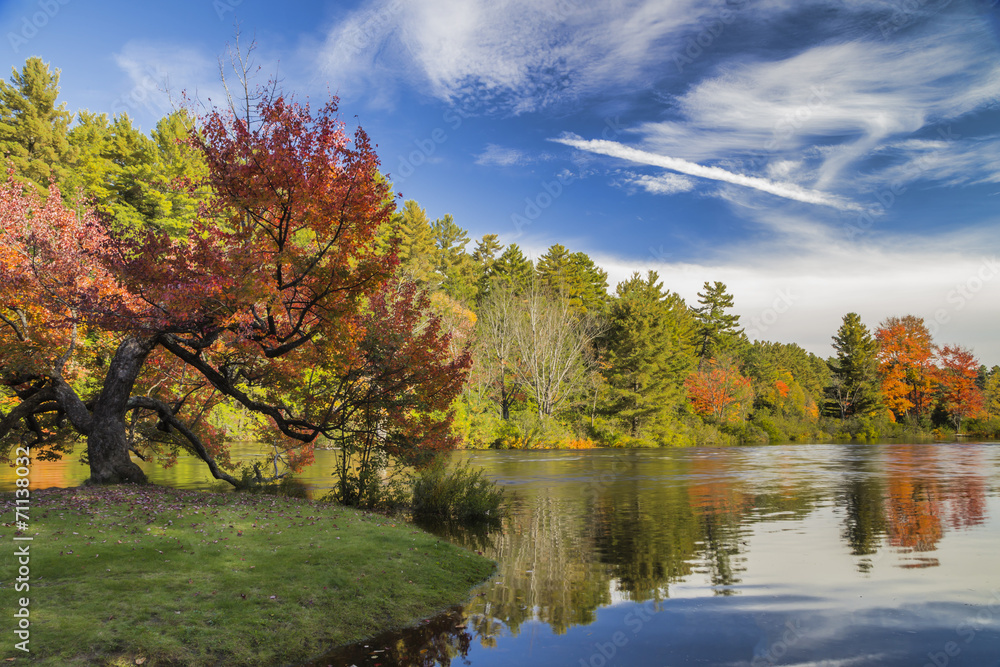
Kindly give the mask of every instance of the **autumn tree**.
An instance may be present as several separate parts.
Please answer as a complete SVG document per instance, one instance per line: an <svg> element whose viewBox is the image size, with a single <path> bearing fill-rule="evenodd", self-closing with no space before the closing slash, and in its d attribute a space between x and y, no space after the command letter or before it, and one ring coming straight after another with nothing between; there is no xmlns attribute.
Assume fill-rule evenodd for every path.
<svg viewBox="0 0 1000 667"><path fill-rule="evenodd" d="M741 421L752 405L753 393L751 380L741 374L738 366L733 359L724 356L707 362L688 376L685 382L692 408L698 415L722 423Z"/></svg>
<svg viewBox="0 0 1000 667"><path fill-rule="evenodd" d="M940 387L942 405L960 433L963 420L976 415L984 408L985 400L983 392L977 385L977 380L979 364L971 351L961 346L945 346L938 351L938 358L940 362L940 372L938 376Z"/></svg>
<svg viewBox="0 0 1000 667"><path fill-rule="evenodd" d="M929 331L921 318L909 315L904 317L891 317L886 319L876 331L875 336L878 346L879 374L882 392L886 404L898 418L905 415L919 417L926 415L932 406L935 370L933 363L933 342Z"/></svg>
<svg viewBox="0 0 1000 667"><path fill-rule="evenodd" d="M375 232L391 218L394 204L368 137L360 128L350 137L338 117L336 99L316 111L272 94L259 97L252 117L217 110L208 115L193 140L205 158L213 197L204 215L193 220L187 237L177 240L160 231L124 236L91 214L77 215L63 206L56 190L45 203L8 182L2 191L3 248L0 280L0 378L12 405L0 415L0 438L7 452L18 441L41 453L58 452L72 432L85 437L93 483L145 482L145 476L128 454L151 444L130 439L130 424L137 420L167 434L204 460L215 477L237 482L215 462L226 451L205 418L224 399L263 416L266 437L304 461L318 437L349 443L366 438L399 455L408 447L424 447L441 432L429 413L453 399L469 359L448 356L448 337L412 292L387 293L395 264L374 245ZM111 354L95 354L93 339L102 343Z"/></svg>
<svg viewBox="0 0 1000 667"><path fill-rule="evenodd" d="M881 396L879 386L878 344L856 313L848 313L833 339L833 345L836 355L829 363L831 382L828 392L833 410L842 419L854 416L867 416L878 412L881 407Z"/></svg>
<svg viewBox="0 0 1000 667"><path fill-rule="evenodd" d="M755 398L754 408L774 415L814 422L818 419L823 392L828 382L828 372L825 362L795 344L787 344L757 340L747 346L742 356L743 372L752 379Z"/></svg>

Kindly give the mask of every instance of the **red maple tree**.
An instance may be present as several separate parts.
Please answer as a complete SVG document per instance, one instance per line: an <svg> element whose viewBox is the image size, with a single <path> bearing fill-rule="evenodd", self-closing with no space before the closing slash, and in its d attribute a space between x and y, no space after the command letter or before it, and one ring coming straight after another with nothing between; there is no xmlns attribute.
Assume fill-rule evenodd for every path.
<svg viewBox="0 0 1000 667"><path fill-rule="evenodd" d="M938 352L940 367L938 378L940 385L942 404L955 424L957 430L960 431L963 420L979 413L984 408L985 400L983 392L977 385L979 363L971 351L960 345L942 347Z"/></svg>
<svg viewBox="0 0 1000 667"><path fill-rule="evenodd" d="M212 111L192 139L207 159L213 195L182 240L155 233L120 232L112 223L64 208L55 190L44 203L9 180L0 190L3 249L0 255L0 383L8 389L0 410L0 441L6 454L18 442L34 448L36 454L58 456L75 434L85 436L92 483L146 482L128 452L188 449L205 461L215 478L237 481L219 467L228 463L222 436L208 418L221 403L237 404L264 417L263 436L275 443L298 465L308 461L317 438L380 440L401 456L411 448L448 447L447 417L429 418L456 396L468 367L468 355L449 352L449 338L412 287L389 282L396 260L377 250L375 232L390 221L395 203L367 135L360 128L350 137L338 117L335 99L318 110L266 94L260 97L251 122L230 112Z"/></svg>

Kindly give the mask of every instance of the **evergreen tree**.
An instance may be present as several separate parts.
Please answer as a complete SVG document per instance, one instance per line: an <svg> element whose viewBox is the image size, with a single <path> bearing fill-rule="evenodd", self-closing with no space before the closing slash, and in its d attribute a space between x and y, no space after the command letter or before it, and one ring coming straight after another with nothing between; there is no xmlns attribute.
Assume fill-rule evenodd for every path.
<svg viewBox="0 0 1000 667"><path fill-rule="evenodd" d="M401 269L414 280L425 286L431 281L436 288L437 282L433 274L435 246L430 223L425 212L415 200L407 200L399 213L394 216L390 239L396 248Z"/></svg>
<svg viewBox="0 0 1000 667"><path fill-rule="evenodd" d="M695 324L690 312L680 297L664 290L656 272L650 271L644 279L637 273L617 286L616 297L610 307L608 328L603 338L606 365L605 376L610 386L609 412L625 421L632 437L657 436L686 398L683 383L695 360L692 340Z"/></svg>
<svg viewBox="0 0 1000 667"><path fill-rule="evenodd" d="M589 256L582 252L575 252L570 257L570 264L575 274L577 294L581 302L582 311L587 314L598 315L606 313L609 301L608 290L607 273L595 264Z"/></svg>
<svg viewBox="0 0 1000 667"><path fill-rule="evenodd" d="M495 282L523 292L529 288L532 284L534 268L532 262L524 256L517 244L510 244L493 264L491 282Z"/></svg>
<svg viewBox="0 0 1000 667"><path fill-rule="evenodd" d="M732 308L734 303L732 295L728 294L726 285L718 280L711 284L706 281L703 287L704 292L698 292L700 307L694 309L698 320L696 347L697 355L702 359L712 359L722 352L737 352L745 340L742 328L738 328L739 316L726 313L727 309Z"/></svg>
<svg viewBox="0 0 1000 667"><path fill-rule="evenodd" d="M441 288L455 300L467 305L474 304L478 290L478 279L476 262L464 251L469 241L468 232L456 224L449 213L431 225L432 237L434 244L434 267L441 283Z"/></svg>
<svg viewBox="0 0 1000 667"><path fill-rule="evenodd" d="M50 182L60 183L64 180L75 156L68 139L68 128L73 116L66 108L65 103L57 105L60 70L52 71L40 58L30 57L20 72L14 69L9 84L0 80L0 152L6 161L12 161L17 179L34 184L40 192L45 192Z"/></svg>
<svg viewBox="0 0 1000 667"><path fill-rule="evenodd" d="M477 303L486 298L490 291L490 287L494 274L494 267L499 251L504 247L499 242L497 234L486 234L477 242L476 247L472 255L472 260L476 265L478 274L477 295Z"/></svg>
<svg viewBox="0 0 1000 667"><path fill-rule="evenodd" d="M110 122L106 116L83 111L79 116L79 123L69 133L70 142L77 150L77 164L66 180L72 190L81 189L89 205L102 214L111 218L121 231L162 231L176 237L185 235L200 204L207 200L209 193L207 185L198 185L207 173L207 166L198 152L186 142L194 124L185 111L174 112L159 121L150 138L133 126L129 116L122 114Z"/></svg>
<svg viewBox="0 0 1000 667"><path fill-rule="evenodd" d="M472 255L472 259L480 266L483 273L488 277L497 258L497 253L504 247L499 242L499 236L496 234L486 234L477 242L476 247Z"/></svg>
<svg viewBox="0 0 1000 667"><path fill-rule="evenodd" d="M538 278L542 287L548 291L563 295L577 314L602 314L607 308L607 274L593 263L592 259L583 252L571 253L562 245L554 243L538 261L536 266Z"/></svg>
<svg viewBox="0 0 1000 667"><path fill-rule="evenodd" d="M882 409L878 370L878 344L857 314L852 312L844 316L842 324L833 338L833 346L837 355L828 362L831 375L831 385L828 390L828 412L843 419L852 416L869 416Z"/></svg>

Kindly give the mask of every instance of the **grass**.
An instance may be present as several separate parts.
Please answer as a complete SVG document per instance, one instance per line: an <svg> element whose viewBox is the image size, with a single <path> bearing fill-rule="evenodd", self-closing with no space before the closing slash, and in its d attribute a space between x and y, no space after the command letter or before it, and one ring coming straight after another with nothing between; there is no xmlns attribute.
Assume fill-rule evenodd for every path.
<svg viewBox="0 0 1000 667"><path fill-rule="evenodd" d="M399 521L330 504L263 495L201 493L156 487L110 487L32 491L29 528L30 544L30 592L15 591L14 523L4 523L0 531L0 612L10 620L19 597L30 597L30 656L16 649L11 631L3 646L4 664L125 666L275 665L300 663L337 645L363 639L388 629L406 625L466 598L472 586L490 576L494 563ZM13 494L2 494L3 520L13 522Z"/></svg>

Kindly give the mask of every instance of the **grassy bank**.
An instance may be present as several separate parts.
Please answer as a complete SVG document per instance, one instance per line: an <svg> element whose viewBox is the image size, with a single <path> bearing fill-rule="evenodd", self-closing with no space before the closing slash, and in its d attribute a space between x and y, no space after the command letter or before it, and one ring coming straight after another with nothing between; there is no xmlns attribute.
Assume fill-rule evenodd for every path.
<svg viewBox="0 0 1000 667"><path fill-rule="evenodd" d="M466 598L471 587L491 574L494 563L400 522L334 505L279 497L204 493L153 487L116 487L38 491L32 492L28 534L34 538L30 545L30 592L16 592L13 494L1 495L4 525L0 530L0 605L7 629L12 627L12 615L20 597L30 597L30 656L16 649L9 630L2 656L33 665L273 665L301 663L335 645L359 640L390 628L405 625Z"/></svg>

